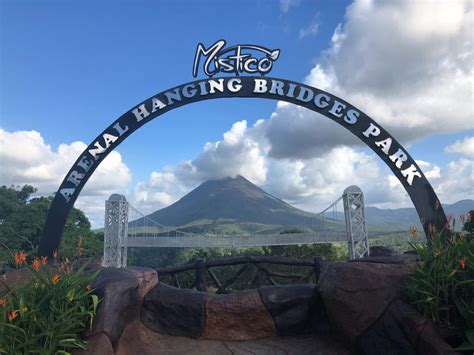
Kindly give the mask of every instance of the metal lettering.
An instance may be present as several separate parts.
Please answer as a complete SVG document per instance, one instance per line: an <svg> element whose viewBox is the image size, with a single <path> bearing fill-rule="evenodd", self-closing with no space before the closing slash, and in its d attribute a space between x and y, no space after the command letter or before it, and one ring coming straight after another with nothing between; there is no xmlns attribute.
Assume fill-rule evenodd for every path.
<svg viewBox="0 0 474 355"><path fill-rule="evenodd" d="M395 162L396 167L400 170L402 165L408 158L405 152L404 152L399 148L397 152L389 157L392 162Z"/></svg>
<svg viewBox="0 0 474 355"><path fill-rule="evenodd" d="M133 110L132 112L135 116L137 120L137 122L139 122L143 119L149 116L150 114L146 109L144 104L141 105Z"/></svg>
<svg viewBox="0 0 474 355"><path fill-rule="evenodd" d="M371 123L369 128L365 131L363 133L364 136L368 138L371 136L377 136L379 135L381 131L380 130L377 126L372 123Z"/></svg>
<svg viewBox="0 0 474 355"><path fill-rule="evenodd" d="M391 138L387 138L387 139L381 141L375 142L376 147L377 146L387 155L389 154L389 150L391 146L392 142L392 140Z"/></svg>
<svg viewBox="0 0 474 355"><path fill-rule="evenodd" d="M414 164L413 164L408 168L406 169L401 171L402 176L406 178L407 183L412 187L414 176L422 178L420 172L418 172Z"/></svg>

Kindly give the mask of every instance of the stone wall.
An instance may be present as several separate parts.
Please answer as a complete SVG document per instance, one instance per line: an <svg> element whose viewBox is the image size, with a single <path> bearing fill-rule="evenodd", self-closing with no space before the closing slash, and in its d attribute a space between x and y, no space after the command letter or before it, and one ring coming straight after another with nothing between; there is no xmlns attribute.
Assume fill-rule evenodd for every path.
<svg viewBox="0 0 474 355"><path fill-rule="evenodd" d="M222 343L212 341L251 341L256 339L307 334L335 334L356 353L367 354L447 354L454 353L437 333L433 326L404 300L404 284L409 276L413 258L391 256L364 259L350 262L334 262L322 264L318 285L263 286L258 289L218 295L191 290L175 288L159 282L157 272L151 269L134 267L121 269L103 268L92 285L101 299L92 328L84 334L89 342L88 351L75 351L74 354L119 354L154 353L149 342L163 341L165 336L194 338L207 346L223 347ZM28 280L28 274L20 269L4 276L6 280Z"/></svg>

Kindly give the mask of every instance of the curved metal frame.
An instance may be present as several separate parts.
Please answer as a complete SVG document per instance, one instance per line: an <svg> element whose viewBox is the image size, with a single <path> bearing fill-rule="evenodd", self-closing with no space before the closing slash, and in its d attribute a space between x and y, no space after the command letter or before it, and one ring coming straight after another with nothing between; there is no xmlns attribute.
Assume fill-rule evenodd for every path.
<svg viewBox="0 0 474 355"><path fill-rule="evenodd" d="M191 82L157 94L144 101L121 116L102 132L79 157L70 170L61 184L50 208L38 249L38 254L44 256L52 256L53 252L58 249L68 214L82 189L102 160L133 132L149 121L173 109L192 103L210 99L223 98L263 98L284 101L303 107L326 116L350 131L374 151L389 167L402 184L410 197L423 223L426 236L429 240L429 224L442 231L446 223L446 217L434 191L419 167L402 146L386 131L371 118L345 101L333 95L313 87L296 82L276 78L247 76L206 79ZM284 94L282 87L289 89ZM387 154L389 148L394 154ZM403 161L403 167L408 169L400 169Z"/></svg>

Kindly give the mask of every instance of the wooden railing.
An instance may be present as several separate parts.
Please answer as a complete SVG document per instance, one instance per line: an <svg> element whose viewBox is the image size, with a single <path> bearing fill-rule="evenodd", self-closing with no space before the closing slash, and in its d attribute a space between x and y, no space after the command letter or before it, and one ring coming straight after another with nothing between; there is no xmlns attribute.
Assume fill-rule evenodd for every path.
<svg viewBox="0 0 474 355"><path fill-rule="evenodd" d="M263 277L269 284L274 285L293 283L308 283L315 282L319 276L324 258L318 256L312 260L307 260L284 257L262 256L242 256L238 257L234 257L207 261L203 259L199 259L193 262L178 266L159 269L157 271L161 282L166 278L173 287L195 288L200 291L206 292L210 291L219 294L228 293L234 291L231 287L238 279L240 282L240 289L251 288L257 281ZM217 273L213 269L225 267L232 267L242 265L238 270L234 271L223 281L219 280ZM189 271L194 271L194 276L191 283L183 286L179 276L186 272L189 280ZM274 270L277 265L293 268L303 269L301 273L297 273L287 270ZM211 283L211 287L207 286Z"/></svg>

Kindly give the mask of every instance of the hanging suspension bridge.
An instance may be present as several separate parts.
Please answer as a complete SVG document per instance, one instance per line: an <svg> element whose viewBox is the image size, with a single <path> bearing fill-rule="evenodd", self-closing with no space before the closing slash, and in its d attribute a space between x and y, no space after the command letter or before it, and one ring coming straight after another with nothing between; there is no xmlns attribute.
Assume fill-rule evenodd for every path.
<svg viewBox="0 0 474 355"><path fill-rule="evenodd" d="M286 245L307 245L338 242L347 242L349 247L349 254L352 259L368 256L368 242L365 222L363 193L357 186L350 186L324 210L314 215L311 225L292 226L270 234L257 233L251 234L212 235L186 232L179 228L164 225L148 217L127 201L123 195L113 194L106 202L104 248L104 266L122 267L126 266L127 254L127 248L131 247L188 248L229 248Z"/></svg>

